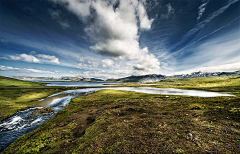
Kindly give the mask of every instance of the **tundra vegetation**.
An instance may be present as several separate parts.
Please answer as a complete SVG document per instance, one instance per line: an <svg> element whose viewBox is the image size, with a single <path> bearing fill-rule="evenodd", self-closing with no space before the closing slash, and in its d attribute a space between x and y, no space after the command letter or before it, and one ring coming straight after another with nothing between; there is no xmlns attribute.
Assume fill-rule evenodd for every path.
<svg viewBox="0 0 240 154"><path fill-rule="evenodd" d="M158 83L163 85L153 85L156 87L170 87L186 89L198 89L212 91L230 92L236 96L222 97L211 97L207 98L201 97L179 96L173 96L166 97L166 95L148 94L115 90L101 90L85 96L77 98L73 98L70 103L51 120L46 122L34 131L19 138L8 147L3 153L240 153L240 76L233 77L214 77L186 79L177 79L165 80ZM14 101L21 97L15 93ZM30 93L33 91L28 91L24 94ZM1 96L1 100L6 97Z"/></svg>

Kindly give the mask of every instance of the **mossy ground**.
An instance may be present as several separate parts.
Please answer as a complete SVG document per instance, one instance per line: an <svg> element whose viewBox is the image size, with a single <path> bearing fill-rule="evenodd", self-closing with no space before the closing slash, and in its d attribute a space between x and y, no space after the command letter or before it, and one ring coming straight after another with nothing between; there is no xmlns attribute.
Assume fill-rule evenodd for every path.
<svg viewBox="0 0 240 154"><path fill-rule="evenodd" d="M201 97L173 96L158 95L114 90L101 90L80 98L74 98L66 108L58 113L53 119L43 124L36 130L28 134L21 137L8 147L3 153L240 153L240 96L238 95L231 97L215 97L205 98ZM235 85L227 84L229 81L221 80L225 82L225 86L203 87L207 90L221 89L221 91L228 91L239 95L239 80L237 77ZM198 87L191 86L193 89ZM190 133L191 138L188 137Z"/></svg>

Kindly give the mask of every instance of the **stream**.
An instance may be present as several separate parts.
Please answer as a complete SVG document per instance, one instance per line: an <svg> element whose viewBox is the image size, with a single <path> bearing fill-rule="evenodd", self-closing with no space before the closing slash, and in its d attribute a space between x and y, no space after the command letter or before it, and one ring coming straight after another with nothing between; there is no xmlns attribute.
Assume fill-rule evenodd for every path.
<svg viewBox="0 0 240 154"><path fill-rule="evenodd" d="M51 107L56 113L46 113L35 115L31 115L36 109L40 109L43 107L36 107L27 109L23 111L20 111L13 115L13 116L2 121L2 124L0 124L0 153L6 148L19 137L28 133L38 128L42 124L47 121L51 119L69 103L72 98L76 97L80 97L87 94L103 89L111 89L128 91L132 91L151 94L160 94L168 96L169 95L181 95L192 96L205 97L228 96L234 96L229 94L223 93L209 92L197 90L186 90L170 88L165 88L143 87L112 87L110 88L94 88L80 89L64 91L59 93L54 94L48 97L55 96L61 94L65 94L69 95L64 97L55 99L49 104L45 107Z"/></svg>

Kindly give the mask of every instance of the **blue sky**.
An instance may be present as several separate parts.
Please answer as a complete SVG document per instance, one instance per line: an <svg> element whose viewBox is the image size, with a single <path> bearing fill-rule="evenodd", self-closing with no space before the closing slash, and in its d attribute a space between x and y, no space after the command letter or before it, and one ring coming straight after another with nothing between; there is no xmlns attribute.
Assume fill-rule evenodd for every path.
<svg viewBox="0 0 240 154"><path fill-rule="evenodd" d="M240 70L240 0L234 0L133 0L43 0L39 1L25 0L0 0L0 75L9 76L18 76L22 75L33 76L51 76L55 77L68 76L77 76L101 78L103 79L123 77L133 75L158 74L168 75L173 74L190 73L196 71L233 71Z"/></svg>

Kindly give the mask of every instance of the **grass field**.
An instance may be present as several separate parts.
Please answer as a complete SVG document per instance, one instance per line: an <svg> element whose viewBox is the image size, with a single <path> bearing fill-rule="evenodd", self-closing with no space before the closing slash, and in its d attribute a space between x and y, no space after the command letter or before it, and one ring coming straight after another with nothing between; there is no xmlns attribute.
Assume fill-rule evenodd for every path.
<svg viewBox="0 0 240 154"><path fill-rule="evenodd" d="M41 86L42 83L32 82L20 80L11 78L7 78L7 77L0 76L0 87L37 87Z"/></svg>
<svg viewBox="0 0 240 154"><path fill-rule="evenodd" d="M32 82L19 80L0 76L0 121L12 115L18 111L22 109L27 108L31 106L37 106L39 102L37 101L48 96L55 93L65 90L65 88L61 87L46 87L41 84L43 83Z"/></svg>
<svg viewBox="0 0 240 154"><path fill-rule="evenodd" d="M36 130L28 134L21 137L8 147L3 153L240 153L240 88L239 77L229 77L227 78L203 78L183 80L175 80L159 82L165 84L170 84L166 87L173 87L189 89L201 89L213 91L232 92L230 93L237 95L232 97L213 97L209 98L180 96L171 96L167 97L163 95L147 94L132 92L112 90L101 90L80 98L74 98L66 108L58 113L55 118L43 124Z"/></svg>

